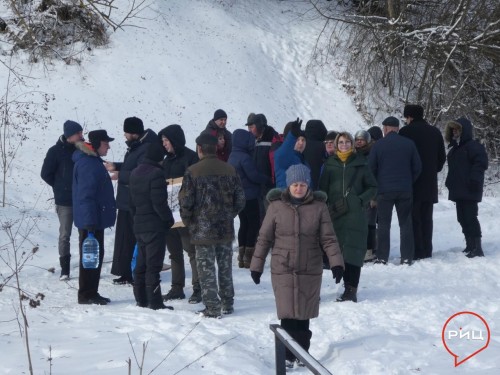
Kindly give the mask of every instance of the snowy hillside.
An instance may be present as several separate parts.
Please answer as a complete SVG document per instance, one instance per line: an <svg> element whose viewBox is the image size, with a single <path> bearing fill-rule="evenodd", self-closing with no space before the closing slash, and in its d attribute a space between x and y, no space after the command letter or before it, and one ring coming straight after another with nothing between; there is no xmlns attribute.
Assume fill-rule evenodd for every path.
<svg viewBox="0 0 500 375"><path fill-rule="evenodd" d="M61 63L29 65L23 55L11 61L16 70L29 76L26 88L16 87L17 93L36 90L55 96L46 110L36 109L52 118L47 128L29 131L8 175L7 208L0 208L0 222L14 221L18 243L28 250L37 245L39 250L20 275L24 290L45 295L40 307L28 309L30 343L35 374L127 374L127 359L132 358L132 373L138 373L131 344L140 360L143 342L147 342L144 371L160 374L272 374L274 370L274 339L268 325L277 322L268 264L260 285L254 285L247 270L234 269L235 314L219 320L202 319L194 313L202 305L189 305L186 300L173 302L174 311L152 311L136 307L131 287L112 285L111 265L114 230L105 230L106 253L99 292L113 301L108 307L77 305L78 269L76 232L72 238L72 280L59 282L57 243L58 219L53 209L52 192L38 176L46 150L56 142L66 119L77 120L87 131L104 127L115 140L106 159L120 161L125 153L122 125L125 118L136 115L155 131L175 122L184 127L190 148L217 108L227 111L229 131L243 127L249 112L265 113L270 124L281 130L289 120L319 118L331 129L357 130L366 126L339 82L329 72L305 72L320 25L298 16L309 9L308 2L268 0L223 1L207 0L155 0L130 27L112 34L109 47L85 52L81 66ZM480 206L480 220L483 228L485 258L469 260L460 252L464 245L452 203L443 195L435 207L434 258L409 267L397 266L399 256L397 219L393 218L391 263L388 267L369 265L362 270L358 304L333 302L343 288L333 282L330 271L324 274L319 318L311 321L313 335L310 353L334 374L500 374L500 233L497 228L500 199L488 196ZM468 309L484 316L492 332L490 347L455 369L453 359L441 343L442 326L451 315ZM0 294L0 374L27 374L26 355L16 318L16 290L6 286ZM169 271L162 273L162 288L165 293L171 284ZM36 224L25 242L20 239L34 219ZM0 230L0 247L10 243L5 231ZM7 70L0 65L0 82L6 82ZM0 274L9 273L1 261ZM55 275L46 270L56 266ZM293 373L308 373L304 368Z"/></svg>

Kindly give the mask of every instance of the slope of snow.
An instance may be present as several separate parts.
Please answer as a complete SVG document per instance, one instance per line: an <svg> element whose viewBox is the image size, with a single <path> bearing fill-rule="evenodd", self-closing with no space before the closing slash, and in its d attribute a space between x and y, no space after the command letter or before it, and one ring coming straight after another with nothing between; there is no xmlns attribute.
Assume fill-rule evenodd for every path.
<svg viewBox="0 0 500 375"><path fill-rule="evenodd" d="M287 122L297 117L322 119L329 129L358 130L364 123L338 81L324 72L306 75L305 70L319 26L297 17L309 8L301 2L263 1L191 1L155 1L135 22L141 28L127 28L112 35L110 48L93 50L85 56L82 66L61 64L28 66L22 58L15 60L16 68L35 78L27 80L31 88L54 94L48 110L53 120L46 130L32 129L8 176L8 207L0 209L0 222L15 220L14 229L36 219L34 230L22 245L27 251L37 244L40 250L22 271L21 284L26 291L46 295L39 308L28 310L30 342L35 373L72 374L127 374L127 359L132 358L132 373L139 373L134 358L133 349L140 360L143 342L148 342L143 373L148 373L164 359L155 374L272 374L274 367L274 340L268 325L277 322L268 264L260 285L254 285L247 270L234 269L236 295L234 315L218 320L203 319L194 313L202 305L189 305L186 300L173 302L174 311L152 311L135 307L131 287L112 285L111 265L114 230L106 230L106 252L99 292L113 301L109 306L80 306L75 302L78 285L77 236L72 237L72 279L67 282L58 282L57 219L52 207L52 193L38 177L44 154L60 135L64 119L74 119L85 125L86 131L102 127L115 137L108 159L121 160L125 151L121 126L125 117L135 115L142 118L147 126L156 131L171 123L179 123L185 128L189 147L217 108L224 108L229 115L229 130L242 127L250 111L265 113L270 123L280 131ZM453 205L444 195L435 207L434 258L408 267L398 266L398 237L397 218L393 218L391 262L387 267L372 265L363 267L358 304L333 302L343 288L334 284L329 271L324 273L320 317L311 321L313 335L310 353L334 374L463 374L497 374L500 367L499 305L500 267L498 220L499 199L488 197L480 206L480 218L483 230L486 258L469 260L462 255L463 242ZM476 311L488 321L492 334L489 348L456 369L453 360L441 343L441 329L449 316L463 310ZM16 292L8 286L0 293L0 374L27 373L26 357L16 318ZM163 272L162 288L165 293L170 285L170 272ZM191 294L189 266L186 262L187 280L186 294ZM9 244L4 230L0 234L0 247ZM24 226L19 229L18 242L26 231ZM0 273L7 276L8 271L2 262ZM55 275L45 270L56 266ZM2 80L7 72L0 66Z"/></svg>

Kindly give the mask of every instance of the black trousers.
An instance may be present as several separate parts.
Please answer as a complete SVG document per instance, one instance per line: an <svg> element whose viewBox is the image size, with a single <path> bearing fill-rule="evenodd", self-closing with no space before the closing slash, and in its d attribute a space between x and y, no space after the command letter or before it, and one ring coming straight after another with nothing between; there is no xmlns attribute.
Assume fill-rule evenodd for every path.
<svg viewBox="0 0 500 375"><path fill-rule="evenodd" d="M243 210L239 212L238 216L240 221L240 225L238 233L238 245L246 247L255 247L255 245L260 227L260 212L259 203L257 199L253 199L251 200L247 200L245 206Z"/></svg>
<svg viewBox="0 0 500 375"><path fill-rule="evenodd" d="M361 267L356 266L348 263L345 263L345 269L343 277L344 283L347 287L347 285L357 288L359 284L360 279Z"/></svg>
<svg viewBox="0 0 500 375"><path fill-rule="evenodd" d="M171 263L171 276L172 274L171 283L173 289L183 289L185 285L185 275L184 252L185 250L188 255L192 273L192 282L193 290L200 290L199 278L196 263L196 250L194 245L190 241L189 229L185 227L176 228L170 229L166 235L166 245L170 256L169 256Z"/></svg>
<svg viewBox="0 0 500 375"><path fill-rule="evenodd" d="M165 255L165 232L149 232L137 234L138 248L138 254L136 262L136 267L134 271L134 287L140 288L145 287L155 287L160 284L160 273L162 269Z"/></svg>
<svg viewBox="0 0 500 375"><path fill-rule="evenodd" d="M282 319L280 324L283 329L293 338L307 351L309 350L310 346L310 341L313 333L309 329L310 323L309 319L305 320L289 319ZM286 359L292 361L296 359L295 355L290 351L286 347Z"/></svg>
<svg viewBox="0 0 500 375"><path fill-rule="evenodd" d="M114 275L121 276L127 278L128 280L132 280L131 265L136 239L133 230L133 216L131 212L123 210L118 210L116 226L116 231L112 267L110 272Z"/></svg>
<svg viewBox="0 0 500 375"><path fill-rule="evenodd" d="M480 224L478 218L478 202L474 201L457 201L456 203L457 219L461 226L464 236L469 237L480 237L482 236Z"/></svg>
<svg viewBox="0 0 500 375"><path fill-rule="evenodd" d="M433 246L432 242L433 230L433 208L434 204L433 202L413 201L412 215L413 225L414 241L415 253L414 260L428 258L432 257Z"/></svg>
<svg viewBox="0 0 500 375"><path fill-rule="evenodd" d="M377 211L378 217L377 240L377 258L388 262L390 250L390 232L392 217L392 213L394 206L396 209L400 230L400 244L401 260L413 261L414 257L414 243L412 219L412 192L392 192L377 195Z"/></svg>
<svg viewBox="0 0 500 375"><path fill-rule="evenodd" d="M97 269L84 269L82 263L82 246L83 242L87 237L88 233L86 230L78 229L79 237L79 280L78 299L87 299L97 297L103 259L104 257L104 230L95 230L94 235L99 244L99 264Z"/></svg>

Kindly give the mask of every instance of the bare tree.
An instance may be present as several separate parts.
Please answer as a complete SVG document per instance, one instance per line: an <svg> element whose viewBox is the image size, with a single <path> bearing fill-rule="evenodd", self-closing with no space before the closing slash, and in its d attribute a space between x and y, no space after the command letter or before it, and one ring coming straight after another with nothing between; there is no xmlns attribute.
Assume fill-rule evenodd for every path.
<svg viewBox="0 0 500 375"><path fill-rule="evenodd" d="M419 103L425 106L427 119L436 125L439 121L465 115L473 121L477 134L484 140L491 156L498 157L500 140L499 127L500 90L500 74L497 68L500 63L500 3L495 0L369 0L326 2L315 0L309 0L315 10L326 24L315 48L315 62L324 64L330 55L341 52L346 54L345 78L353 84L358 100L375 110L389 111L394 105L388 98L394 99L400 103ZM344 34L339 36L341 30Z"/></svg>

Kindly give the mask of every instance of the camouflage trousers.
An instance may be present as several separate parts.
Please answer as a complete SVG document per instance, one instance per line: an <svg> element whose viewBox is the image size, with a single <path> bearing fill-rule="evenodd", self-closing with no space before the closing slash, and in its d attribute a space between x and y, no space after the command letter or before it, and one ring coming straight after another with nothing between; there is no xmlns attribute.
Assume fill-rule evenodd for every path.
<svg viewBox="0 0 500 375"><path fill-rule="evenodd" d="M204 305L210 310L216 312L220 312L221 308L228 308L233 306L234 300L234 291L232 273L232 242L214 245L195 245L196 251L196 260L203 301ZM216 262L218 270L216 272Z"/></svg>

